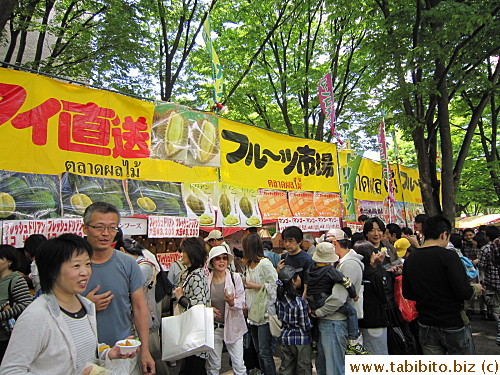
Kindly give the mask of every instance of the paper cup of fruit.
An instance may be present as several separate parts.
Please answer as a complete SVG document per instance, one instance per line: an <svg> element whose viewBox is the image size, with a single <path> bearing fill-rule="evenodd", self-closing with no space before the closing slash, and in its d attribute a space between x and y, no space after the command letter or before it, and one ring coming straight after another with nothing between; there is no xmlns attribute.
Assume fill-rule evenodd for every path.
<svg viewBox="0 0 500 375"><path fill-rule="evenodd" d="M120 349L120 353L123 355L131 354L135 352L137 348L141 346L141 342L139 340L131 339L125 339L117 342L116 344L119 348Z"/></svg>

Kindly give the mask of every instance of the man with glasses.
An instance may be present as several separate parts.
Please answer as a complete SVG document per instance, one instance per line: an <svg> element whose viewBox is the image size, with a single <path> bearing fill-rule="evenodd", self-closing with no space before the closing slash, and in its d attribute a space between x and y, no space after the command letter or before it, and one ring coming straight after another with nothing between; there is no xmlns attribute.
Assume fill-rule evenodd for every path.
<svg viewBox="0 0 500 375"><path fill-rule="evenodd" d="M135 359L131 361L129 374L155 374L155 363L149 351L148 337L149 333L149 318L143 290L144 277L134 258L119 251L114 250L112 246L120 221L120 213L113 205L103 202L95 202L86 208L83 218L83 231L93 249L92 264L92 274L85 293L87 298L95 303L99 343L105 343L112 347L118 341L134 334L133 326L141 342L140 356L141 372L136 364Z"/></svg>

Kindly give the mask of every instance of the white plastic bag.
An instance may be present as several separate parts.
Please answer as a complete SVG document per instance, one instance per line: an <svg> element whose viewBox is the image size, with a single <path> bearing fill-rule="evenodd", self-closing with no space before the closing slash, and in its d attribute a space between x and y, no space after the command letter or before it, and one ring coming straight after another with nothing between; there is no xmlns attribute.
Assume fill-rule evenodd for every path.
<svg viewBox="0 0 500 375"><path fill-rule="evenodd" d="M173 361L190 356L213 350L214 346L214 326L213 309L205 307L204 305L196 305L179 315L162 318L162 360L167 361Z"/></svg>

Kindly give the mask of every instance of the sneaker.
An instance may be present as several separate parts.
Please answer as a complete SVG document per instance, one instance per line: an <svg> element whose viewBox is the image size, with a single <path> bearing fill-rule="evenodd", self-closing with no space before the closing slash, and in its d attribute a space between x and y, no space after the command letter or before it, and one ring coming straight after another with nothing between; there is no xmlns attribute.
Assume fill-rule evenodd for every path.
<svg viewBox="0 0 500 375"><path fill-rule="evenodd" d="M353 346L349 344L348 343L345 353L347 355L356 355L357 353L353 350Z"/></svg>
<svg viewBox="0 0 500 375"><path fill-rule="evenodd" d="M348 344L346 352L346 354L365 355L370 355L371 353L362 345L358 343L354 345Z"/></svg>

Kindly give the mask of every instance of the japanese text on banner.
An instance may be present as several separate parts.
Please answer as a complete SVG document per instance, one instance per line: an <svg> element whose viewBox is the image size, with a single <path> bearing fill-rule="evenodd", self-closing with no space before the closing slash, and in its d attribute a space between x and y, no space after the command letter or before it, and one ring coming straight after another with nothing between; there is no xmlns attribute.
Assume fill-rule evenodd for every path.
<svg viewBox="0 0 500 375"><path fill-rule="evenodd" d="M199 236L199 222L197 219L181 217L155 216L148 216L148 237L153 238L161 238L168 237L172 238L195 237Z"/></svg>
<svg viewBox="0 0 500 375"><path fill-rule="evenodd" d="M16 247L24 247L24 241L32 234L41 234L49 238L55 237L65 233L73 233L83 237L83 223L81 219L75 219L59 219L37 220L6 220L2 222L2 244L7 244Z"/></svg>
<svg viewBox="0 0 500 375"><path fill-rule="evenodd" d="M269 131L255 127L234 122L220 118L219 125L221 149L221 179L224 183L246 187L291 190L322 191L339 192L336 161L336 145L274 133L271 138Z"/></svg>

